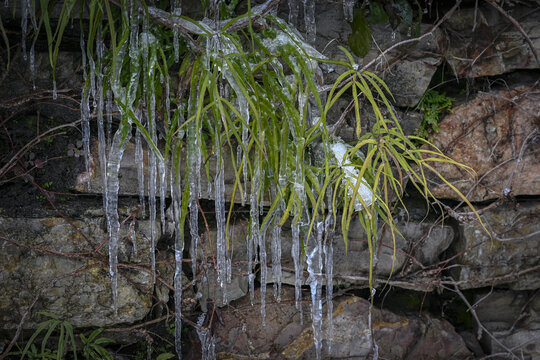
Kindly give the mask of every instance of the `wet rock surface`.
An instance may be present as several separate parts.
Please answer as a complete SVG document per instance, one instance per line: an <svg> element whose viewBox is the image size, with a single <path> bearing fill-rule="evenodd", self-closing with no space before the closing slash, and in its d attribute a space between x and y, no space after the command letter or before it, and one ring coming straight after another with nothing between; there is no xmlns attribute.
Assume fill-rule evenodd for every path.
<svg viewBox="0 0 540 360"><path fill-rule="evenodd" d="M482 201L522 195L538 195L540 191L540 154L538 150L540 138L540 88L524 86L508 90L489 93L480 93L472 100L453 109L452 114L444 118L440 124L440 131L431 138L432 143L453 159L472 168L474 173L450 164L440 163L433 164L436 170L472 201ZM431 177L434 182L432 190L436 197L461 200L450 188L434 176Z"/></svg>
<svg viewBox="0 0 540 360"><path fill-rule="evenodd" d="M137 268L138 263L150 261L149 240L150 226L148 221L137 221L136 253L131 239L129 219L122 228L119 255L120 262L127 264L121 271L118 290L120 300L118 314L114 314L112 303L112 292L108 269L107 236L102 228L104 224L101 218L86 217L68 222L61 218L56 217L35 219L21 219L2 217L0 221L1 244L0 261L0 280L3 290L0 295L0 321L3 330L16 328L22 316L32 303L35 296L41 292L41 297L32 312L32 316L23 324L25 328L36 328L41 321L36 311L43 311L55 314L77 327L106 326L128 323L140 320L146 316L152 304L152 286L150 274ZM98 259L88 257L93 254L98 254Z"/></svg>
<svg viewBox="0 0 540 360"><path fill-rule="evenodd" d="M294 305L294 289L284 286L281 303L271 302L267 304L266 326L262 326L260 316L257 311L246 311L253 306L242 300L234 304L234 309L221 311L220 315L227 327L217 326L215 332L217 357L223 359L246 358L295 359L315 359L312 329L308 313L304 314L304 325L299 325L299 314ZM379 356L388 359L447 359L451 358L464 359L471 355L464 342L448 322L425 316L401 316L386 310L372 309L371 317L374 339L379 349ZM325 358L340 358L371 359L373 355L373 344L369 329L369 302L355 296L334 298L333 337L331 348L328 339L329 334L326 320L324 324L323 351ZM308 305L304 303L304 313ZM260 296L257 291L256 300Z"/></svg>

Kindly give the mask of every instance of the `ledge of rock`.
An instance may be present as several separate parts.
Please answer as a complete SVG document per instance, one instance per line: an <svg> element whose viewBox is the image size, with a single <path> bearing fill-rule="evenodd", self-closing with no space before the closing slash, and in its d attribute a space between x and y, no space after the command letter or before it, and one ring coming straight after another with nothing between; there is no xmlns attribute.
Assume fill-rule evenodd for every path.
<svg viewBox="0 0 540 360"><path fill-rule="evenodd" d="M111 282L108 269L107 236L103 229L102 218L85 218L68 222L58 217L31 219L23 219L0 217L0 231L3 235L0 239L0 282L2 290L0 294L0 329L15 329L28 307L43 288L44 290L24 325L25 328L36 328L42 320L36 313L42 311L53 313L77 327L98 327L132 322L143 319L150 310L152 302L152 280L149 272L120 266L119 270L118 295L119 303L118 316L113 313ZM150 221L138 221L136 234L137 252L135 253L129 231L130 224L128 220L122 227L119 239L119 262L136 264L149 261L150 257L149 239L150 235ZM102 260L84 255L93 251L92 247L97 250Z"/></svg>
<svg viewBox="0 0 540 360"><path fill-rule="evenodd" d="M472 201L484 201L511 195L540 195L540 153L537 146L540 141L540 88L523 86L511 90L488 93L481 93L473 100L455 108L450 115L444 118L440 124L440 131L432 136L431 142L446 155L458 162L467 165L476 172L476 177L466 170L450 164L439 162L433 165L437 171ZM439 178L432 176L432 191L435 197L461 200L450 187L442 183Z"/></svg>
<svg viewBox="0 0 540 360"><path fill-rule="evenodd" d="M284 287L281 303L267 303L266 308L266 325L261 332L261 319L259 311L242 311L253 306L245 298L232 306L223 310L220 314L227 327L218 326L215 332L217 357L221 359L264 358L297 359L315 359L315 351L311 323L309 318L308 305L310 301L304 302L304 325L298 322L299 313L294 304L294 288ZM375 340L379 349L379 356L385 359L444 359L455 358L464 359L471 355L464 342L448 322L423 316L401 316L386 310L372 308L372 324ZM369 329L368 316L370 304L367 300L352 296L334 299L333 325L334 324L331 350L327 351L329 335L326 319L326 305L323 310L324 315L323 326L323 355L332 358L372 359L372 341Z"/></svg>
<svg viewBox="0 0 540 360"><path fill-rule="evenodd" d="M499 75L519 69L538 69L540 65L535 58L533 53L523 34L500 13L491 6L485 4L478 7L478 12L473 8L458 10L443 26L449 34L448 39L449 43L444 56L457 76L470 78ZM509 14L515 19L519 19L520 26L530 39L537 54L540 52L540 24L537 14L530 8L523 6L516 6Z"/></svg>
<svg viewBox="0 0 540 360"><path fill-rule="evenodd" d="M538 235L540 231L540 204L536 202L527 203L523 202L519 207L505 206L486 212L482 217L484 223L493 235L492 239L477 222L467 223L461 225L462 240L457 250L464 252L458 259L458 263L462 265L458 278L462 288L469 288L505 284L514 290L537 289L540 281L540 248L538 244Z"/></svg>

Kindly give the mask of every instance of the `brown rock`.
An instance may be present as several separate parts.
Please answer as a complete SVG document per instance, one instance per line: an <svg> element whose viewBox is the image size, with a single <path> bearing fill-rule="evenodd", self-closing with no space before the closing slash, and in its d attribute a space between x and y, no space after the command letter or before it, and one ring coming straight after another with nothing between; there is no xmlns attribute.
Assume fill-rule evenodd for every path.
<svg viewBox="0 0 540 360"><path fill-rule="evenodd" d="M476 177L462 168L442 162L433 164L437 171L472 201L481 201L499 198L503 195L507 196L528 195L536 195L540 193L540 152L538 152L540 139L540 89L536 87L519 87L512 90L493 93L481 93L473 100L454 109L451 115L444 118L440 125L440 131L432 137L431 141L446 155L458 162L471 167L476 173ZM456 193L436 176L432 176L432 190L435 197L461 200Z"/></svg>
<svg viewBox="0 0 540 360"><path fill-rule="evenodd" d="M250 358L255 359L267 358L276 359L315 359L315 354L312 329L308 309L309 300L304 302L304 325L300 324L298 314L294 302L294 288L284 287L281 303L268 303L266 309L266 326L262 325L258 304L250 305L249 300L245 298L227 308L222 309L221 315L225 326L217 326L215 332L217 358L236 359ZM445 359L454 358L465 359L471 355L463 340L446 321L416 316L407 317L398 315L389 311L372 308L372 327L381 358L388 359ZM331 349L328 354L328 344L329 334L326 319L326 308L324 309L323 332L323 357L338 358L372 359L372 343L368 320L370 302L353 296L334 300L334 326ZM256 300L260 296L257 291Z"/></svg>

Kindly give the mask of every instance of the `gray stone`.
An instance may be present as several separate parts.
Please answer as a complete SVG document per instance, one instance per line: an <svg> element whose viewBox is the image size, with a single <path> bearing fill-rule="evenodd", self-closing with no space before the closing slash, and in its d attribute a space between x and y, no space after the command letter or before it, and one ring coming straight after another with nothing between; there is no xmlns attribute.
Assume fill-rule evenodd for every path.
<svg viewBox="0 0 540 360"><path fill-rule="evenodd" d="M459 279L461 288L470 288L505 284L513 289L537 289L540 279L540 251L539 242L540 224L537 220L540 215L540 204L536 202L522 202L519 207L515 207L510 204L485 212L482 216L482 220L492 235L492 239L476 221L460 225L461 239L456 250L464 253L456 260L460 264Z"/></svg>
<svg viewBox="0 0 540 360"><path fill-rule="evenodd" d="M377 275L381 277L387 277L391 274L395 275L401 271L407 263L410 254L417 262L427 266L439 261L439 257L450 245L454 237L454 230L449 226L434 226L428 223L412 221L401 221L396 224L398 230L403 236L396 234L396 250L394 259L394 247L391 232L387 228L381 240L383 245L377 255L378 261L376 265ZM370 263L370 254L365 233L359 221L355 218L350 224L347 250L342 235L338 233L333 238L334 255L333 259L334 269L334 278L337 283L342 282L361 284L366 284ZM283 283L294 284L294 266L291 256L292 235L289 229L283 227L282 236L282 251ZM271 250L271 238L266 236L266 248ZM270 268L267 274L271 274Z"/></svg>
<svg viewBox="0 0 540 360"><path fill-rule="evenodd" d="M518 357L528 359L540 359L540 313L540 298L537 291L533 293L525 291L511 291L497 290L492 293L486 294L479 294L475 296L476 312L480 321L495 338L495 339L482 331L481 342L490 354L501 353L507 353L508 348Z"/></svg>
<svg viewBox="0 0 540 360"><path fill-rule="evenodd" d="M2 329L12 329L16 328L23 314L41 289L46 288L32 310L32 315L24 324L24 328L35 328L43 319L36 315L37 311L44 311L56 314L62 319L68 321L75 327L98 327L133 322L144 318L150 309L152 302L152 292L141 292L141 289L152 289L151 274L136 267L138 263L150 261L149 241L150 235L150 225L148 221L138 221L136 233L138 252L134 253L129 232L130 223L129 219L122 227L119 242L119 263L132 265L119 267L118 297L119 301L118 316L114 315L112 303L112 293L108 267L107 236L102 227L102 218L86 218L71 221L77 229L61 218L21 219L2 217L0 221L1 244L0 261L0 286L3 290L0 294L0 322ZM97 253L92 254L92 246L99 249Z"/></svg>
<svg viewBox="0 0 540 360"><path fill-rule="evenodd" d="M445 57L456 76L471 78L498 75L520 69L536 69L540 67L524 37L504 16L487 4L479 6L476 13L474 8L467 8L456 11L450 19L443 26L449 34L448 39L448 46L445 52ZM537 53L540 52L540 23L536 14L526 7L522 6L517 6L510 10L509 14L519 21L520 25L531 40Z"/></svg>

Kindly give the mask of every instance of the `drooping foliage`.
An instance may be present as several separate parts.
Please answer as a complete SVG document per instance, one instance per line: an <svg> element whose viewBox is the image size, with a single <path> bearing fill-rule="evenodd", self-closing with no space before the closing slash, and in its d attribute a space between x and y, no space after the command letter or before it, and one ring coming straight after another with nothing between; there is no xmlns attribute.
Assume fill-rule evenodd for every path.
<svg viewBox="0 0 540 360"><path fill-rule="evenodd" d="M60 42L75 9L80 9L89 22L82 22L81 48L85 73L81 110L86 157L89 165L90 120L97 122L101 168L109 236L110 271L115 307L119 301L116 289L118 278L118 195L120 162L128 142L134 136L140 165L139 176L142 202L148 196L148 212L153 225L151 240L153 250L156 239L155 221L159 214L165 228L165 198L171 196L175 227L177 349L180 354L182 269L185 224L189 222L193 274L197 274L198 210L198 199L210 193L215 202L217 230L216 279L223 292L231 279L231 256L228 240L230 217L235 203L249 204L250 210L247 269L252 298L256 263L260 263L261 300L263 304L267 279L266 234L272 235L272 276L278 284L275 295L279 300L281 245L281 226L290 221L293 236L292 253L296 274L296 300L299 308L305 259L312 287L314 311L320 309L323 261L327 279L325 284L331 288L331 234L339 224L346 246L349 224L357 217L365 230L370 253L369 287L375 288L373 271L378 247L377 234L382 223L391 231L395 249L396 230L392 216L395 203L401 203L407 180L429 201L434 198L428 187L427 172L436 173L431 164L438 161L450 163L470 169L449 159L423 139L406 137L392 108L390 90L374 72L362 71L346 48L342 49L348 61L327 60L304 41L282 20L269 13L278 2L270 0L254 8L249 3L247 13L224 20L219 15L234 16L234 7L219 8L207 3L207 19L197 20L181 16L180 2L162 9L139 1L64 1L56 29L52 27L49 14L56 2L41 0L38 27L47 33L51 65L55 67ZM346 143L334 135L337 119L333 119L337 100L346 96L352 99L352 111L356 124L356 142ZM343 69L332 85L325 84L321 65ZM377 121L368 131L362 131L361 109L368 107ZM106 135L113 126L110 115L113 100L119 114L115 134ZM224 167L233 167L234 184L225 184ZM148 151L148 171L145 179L142 152L144 142ZM314 317L314 332L320 334L320 312ZM200 176L208 178L209 189L202 189ZM152 254L152 270L155 271L155 258Z"/></svg>

